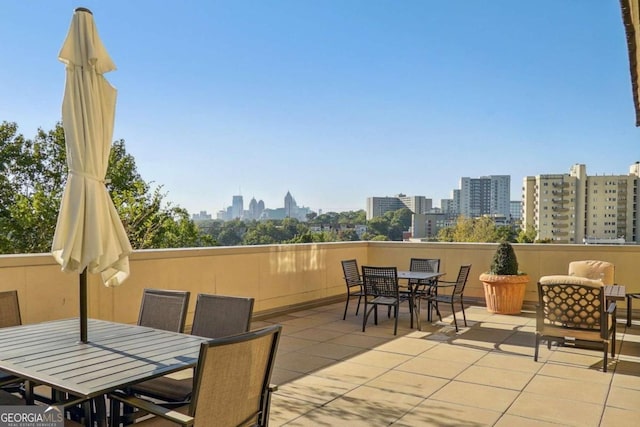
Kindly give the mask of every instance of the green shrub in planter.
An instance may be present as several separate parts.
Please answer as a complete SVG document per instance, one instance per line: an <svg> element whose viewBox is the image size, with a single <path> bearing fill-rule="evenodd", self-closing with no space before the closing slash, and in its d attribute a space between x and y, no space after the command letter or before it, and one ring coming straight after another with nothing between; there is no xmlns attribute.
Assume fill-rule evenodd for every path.
<svg viewBox="0 0 640 427"><path fill-rule="evenodd" d="M521 274L518 270L518 263L516 255L512 245L508 242L501 242L499 245L493 257L489 273L497 275L516 275Z"/></svg>

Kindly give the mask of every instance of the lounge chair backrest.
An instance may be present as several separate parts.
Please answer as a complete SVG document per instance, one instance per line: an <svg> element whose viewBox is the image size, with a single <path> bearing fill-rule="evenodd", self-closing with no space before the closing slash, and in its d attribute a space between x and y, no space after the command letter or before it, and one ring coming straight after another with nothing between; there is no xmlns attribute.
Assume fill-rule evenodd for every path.
<svg viewBox="0 0 640 427"><path fill-rule="evenodd" d="M605 285L613 285L615 282L615 271L614 264L605 261L591 260L584 260L582 261L574 261L569 264L568 274L575 276L582 277L594 280L600 280Z"/></svg>

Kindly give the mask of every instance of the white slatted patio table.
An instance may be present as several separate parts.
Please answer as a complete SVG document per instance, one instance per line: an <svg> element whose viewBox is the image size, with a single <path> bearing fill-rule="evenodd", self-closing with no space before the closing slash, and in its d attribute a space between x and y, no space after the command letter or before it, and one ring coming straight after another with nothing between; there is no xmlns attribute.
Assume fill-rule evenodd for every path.
<svg viewBox="0 0 640 427"><path fill-rule="evenodd" d="M97 398L117 389L122 389L132 384L195 366L197 362L201 343L208 340L205 338L132 325L92 319L88 319L89 343L79 343L78 318L4 328L0 329L0 370L11 373L37 384L44 384L56 390L89 399ZM96 399L99 426L106 426L106 412L103 399Z"/></svg>

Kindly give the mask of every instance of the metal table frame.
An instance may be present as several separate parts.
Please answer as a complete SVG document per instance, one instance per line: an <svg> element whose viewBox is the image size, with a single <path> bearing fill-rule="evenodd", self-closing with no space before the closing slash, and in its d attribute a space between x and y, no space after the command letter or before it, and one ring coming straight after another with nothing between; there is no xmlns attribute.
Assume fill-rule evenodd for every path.
<svg viewBox="0 0 640 427"><path fill-rule="evenodd" d="M397 275L398 279L405 279L410 282L412 280L427 281L438 278L446 274L442 272L425 272L405 270L398 270ZM411 300L414 305L413 310L414 314L416 318L416 327L421 331L420 309L420 305L415 303L415 289L409 285L409 291L412 295ZM428 317L428 321L432 320L431 319L431 308L429 307ZM410 326L413 327L413 318Z"/></svg>

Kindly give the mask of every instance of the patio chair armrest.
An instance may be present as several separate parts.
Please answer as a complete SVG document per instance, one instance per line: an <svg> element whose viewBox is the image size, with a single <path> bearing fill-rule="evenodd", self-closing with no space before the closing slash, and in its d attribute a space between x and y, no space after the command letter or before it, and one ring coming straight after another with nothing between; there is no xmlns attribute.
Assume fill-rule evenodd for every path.
<svg viewBox="0 0 640 427"><path fill-rule="evenodd" d="M22 379L22 378L14 376L10 376L0 380L0 387L13 384L20 383L25 380Z"/></svg>
<svg viewBox="0 0 640 427"><path fill-rule="evenodd" d="M440 281L436 284L434 285L430 285L436 288L440 288L455 287L455 285L458 283L456 282Z"/></svg>
<svg viewBox="0 0 640 427"><path fill-rule="evenodd" d="M108 398L117 400L127 405L141 409L147 412L166 419L172 422L185 426L193 425L194 419L192 417L143 399L127 395L124 393L118 391L108 394Z"/></svg>
<svg viewBox="0 0 640 427"><path fill-rule="evenodd" d="M609 320L611 325L615 325L617 321L616 315L617 313L617 306L615 302L611 302L607 310L607 314L608 320Z"/></svg>

